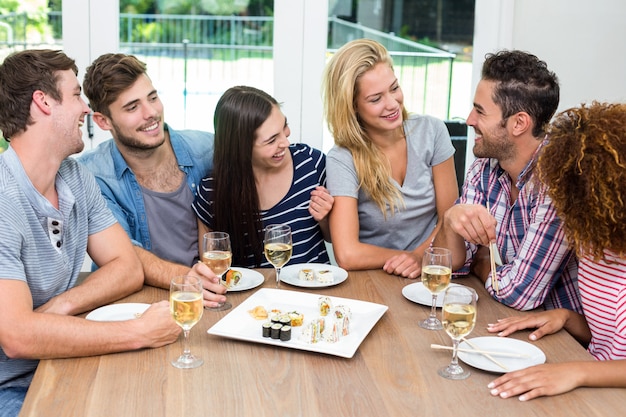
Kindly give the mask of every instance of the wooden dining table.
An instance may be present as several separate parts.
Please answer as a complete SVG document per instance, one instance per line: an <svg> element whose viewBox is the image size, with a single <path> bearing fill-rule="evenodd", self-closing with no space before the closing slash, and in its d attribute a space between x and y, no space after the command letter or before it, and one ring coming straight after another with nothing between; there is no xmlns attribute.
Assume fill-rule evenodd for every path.
<svg viewBox="0 0 626 417"><path fill-rule="evenodd" d="M564 394L521 402L516 398L503 399L490 395L487 385L500 374L462 365L472 371L466 380L447 380L438 375L437 370L451 361L451 351L431 349L431 344L452 345L445 331L433 331L420 328L417 323L429 315L430 307L408 300L402 293L403 287L417 282L386 274L383 270L350 271L347 280L337 285L321 288L308 288L281 283L281 289L371 302L387 306L387 310L371 329L351 358L207 334L207 330L232 311L205 311L201 320L190 332L191 351L204 359L204 365L195 369L178 369L169 364L182 350L182 335L176 343L160 348L81 358L41 360L25 400L20 416L81 416L184 417L207 416L489 416L621 416L626 402L626 389L608 388L579 388ZM473 287L478 294L476 327L469 337L488 336L487 325L502 317L525 314L509 308L493 300L475 276L454 278L457 283ZM547 363L594 360L590 354L564 330L531 343L545 352ZM275 272L270 269L259 269L266 279L259 287L245 291L228 293L228 298L235 308L261 288L275 288ZM167 290L146 286L141 291L119 301L149 303L169 298ZM528 341L528 331L521 331L509 337Z"/></svg>

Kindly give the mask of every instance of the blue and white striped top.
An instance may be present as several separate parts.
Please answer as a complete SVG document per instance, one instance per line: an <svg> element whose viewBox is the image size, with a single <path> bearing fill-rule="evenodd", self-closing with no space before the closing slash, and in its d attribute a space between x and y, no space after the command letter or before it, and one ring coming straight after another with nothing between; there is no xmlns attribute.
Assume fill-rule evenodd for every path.
<svg viewBox="0 0 626 417"><path fill-rule="evenodd" d="M310 193L319 185L326 186L326 164L325 155L320 151L301 143L290 145L289 149L291 153L294 167L293 181L290 190L280 202L270 209L261 213L263 227L270 224L287 224L292 228L293 251L292 256L287 265L303 263L330 263L324 242L322 231L317 221L313 219L308 210L310 199ZM203 179L198 187L195 201L192 206L197 215L210 229L214 229L213 224L213 178L211 174ZM242 267L273 267L270 263L265 260L259 265L254 265L254 256L251 252L248 256L247 265L235 265Z"/></svg>
<svg viewBox="0 0 626 417"><path fill-rule="evenodd" d="M101 195L99 186L88 170L72 159L64 159L56 176L56 185L59 201L58 210L34 188L14 150L10 147L0 157L0 212L4 218L0 230L0 280L6 279L19 280L27 283L31 292L34 309L74 286L85 258L88 236L99 232L113 225L116 221ZM0 387L28 387L38 362L34 360L10 359L0 349Z"/></svg>

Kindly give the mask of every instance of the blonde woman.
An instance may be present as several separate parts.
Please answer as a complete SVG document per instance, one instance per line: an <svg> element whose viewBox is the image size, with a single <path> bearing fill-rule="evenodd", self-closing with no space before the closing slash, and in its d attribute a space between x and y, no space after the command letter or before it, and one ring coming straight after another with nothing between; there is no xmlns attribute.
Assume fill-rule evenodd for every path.
<svg viewBox="0 0 626 417"><path fill-rule="evenodd" d="M323 90L326 120L336 143L327 155L327 187L335 199L329 220L335 258L340 266L349 270L383 268L387 273L415 279L421 275L421 259L439 227L443 214L456 200L458 193L453 156L454 150L444 122L429 116L408 114L403 105L403 94L394 72L391 57L383 46L373 40L359 39L343 45L330 60L325 70Z"/></svg>

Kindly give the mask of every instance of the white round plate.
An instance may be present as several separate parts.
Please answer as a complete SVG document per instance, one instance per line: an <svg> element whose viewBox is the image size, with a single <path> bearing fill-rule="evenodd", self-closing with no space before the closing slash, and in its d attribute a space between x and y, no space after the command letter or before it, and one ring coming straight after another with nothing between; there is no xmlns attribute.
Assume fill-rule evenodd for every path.
<svg viewBox="0 0 626 417"><path fill-rule="evenodd" d="M241 267L234 267L230 269L236 270L242 273L242 277L238 285L232 287L228 289L228 292L235 292L247 290L258 287L259 285L263 284L265 278L262 274L255 270Z"/></svg>
<svg viewBox="0 0 626 417"><path fill-rule="evenodd" d="M485 355L478 353L458 352L458 358L470 366L487 371L498 373L504 373L522 369L539 364L545 363L546 357L542 350L530 343L515 339L504 337L478 337L467 339L478 349L493 352L501 352L511 354L521 354L525 357L515 358L492 354L491 356L508 369L504 369L489 359ZM463 341L459 344L459 348L471 350L474 348Z"/></svg>
<svg viewBox="0 0 626 417"><path fill-rule="evenodd" d="M121 321L134 319L139 317L149 306L149 304L141 303L121 303L119 304L114 304L108 305L95 309L86 316L86 319L94 321Z"/></svg>
<svg viewBox="0 0 626 417"><path fill-rule="evenodd" d="M405 286L402 290L402 293L404 297L413 302L427 306L432 306L432 294L420 281ZM437 301L436 303L437 307L442 307L445 290L437 294ZM451 283L449 286L462 286L459 284Z"/></svg>
<svg viewBox="0 0 626 417"><path fill-rule="evenodd" d="M281 271L280 276L280 280L288 284L300 287L315 288L329 287L339 284L347 279L348 275L348 272L340 267L328 264L308 263L296 264L285 266ZM333 272L333 283L322 283L316 280L310 281L306 281L299 279L299 271L302 269L312 269L316 271L323 270L329 270Z"/></svg>

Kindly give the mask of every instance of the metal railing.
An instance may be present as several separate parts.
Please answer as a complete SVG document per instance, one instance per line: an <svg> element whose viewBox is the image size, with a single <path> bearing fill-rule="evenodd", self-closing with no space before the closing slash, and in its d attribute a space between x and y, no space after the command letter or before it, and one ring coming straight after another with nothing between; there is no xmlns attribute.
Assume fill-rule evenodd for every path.
<svg viewBox="0 0 626 417"><path fill-rule="evenodd" d="M120 13L120 49L124 52L134 54L147 63L152 77L167 96L183 98L186 113L188 98L206 110L230 86L240 84L252 84L271 93L273 89L273 62L272 57L273 17L227 16L149 15ZM394 60L394 67L405 95L405 105L409 111L430 114L443 119L449 119L453 60L455 55L444 51L332 17L329 21L328 57L347 41L362 37L374 39L386 46ZM24 14L9 14L0 16L0 60L12 50L51 45L62 49L61 12L49 12L45 19ZM33 38L32 22L38 22L39 34ZM47 25L40 24L47 19Z"/></svg>

